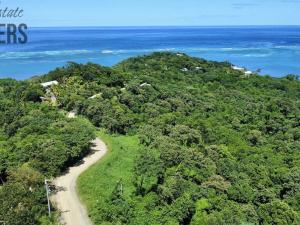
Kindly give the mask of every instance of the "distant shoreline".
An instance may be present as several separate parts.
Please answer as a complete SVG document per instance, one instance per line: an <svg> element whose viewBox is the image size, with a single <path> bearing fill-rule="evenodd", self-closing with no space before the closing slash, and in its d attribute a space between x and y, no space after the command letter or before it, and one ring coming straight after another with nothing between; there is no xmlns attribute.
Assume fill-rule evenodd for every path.
<svg viewBox="0 0 300 225"><path fill-rule="evenodd" d="M29 75L22 79L18 79L14 77L10 76L4 76L2 77L0 73L0 80L3 79L15 79L20 81L25 80L31 79L35 77L39 77L49 73L50 72L58 68L64 67L65 66L69 64L67 63L63 64L65 65L59 66L49 70L46 72L40 74L34 75ZM241 65L238 65L232 64L234 67L239 68L243 68L245 72L250 72L254 73L253 70L249 70L245 67ZM263 76L270 76L273 78L280 78L284 77L289 74L279 77L273 76L270 74L263 74L257 73L258 75ZM125 59L118 62L113 65L107 67L112 67L123 61L128 59L132 57L129 57ZM149 55L155 52L152 52L152 53L138 55L136 56ZM165 52L173 52L171 51L162 51ZM94 64L98 64L102 66L104 66L98 63L96 63ZM216 60L207 60L210 61L214 61ZM93 63L95 62L86 62L89 63ZM222 61L215 61L217 62L222 62ZM199 58L201 57L197 57L195 58ZM205 57L204 59L206 60ZM87 63L82 63L85 64ZM240 69L235 69L238 70ZM174 53L176 53L175 51ZM79 64L81 64L80 62ZM297 73L296 75L298 75Z"/></svg>
<svg viewBox="0 0 300 225"><path fill-rule="evenodd" d="M20 80L25 79L34 74L44 74L58 67L64 66L68 62L86 63L90 62L107 66L112 66L128 58L160 51L182 52L194 57L221 62L228 61L235 65L242 66L254 71L261 69L261 74L267 74L277 78L290 74L300 74L300 26L205 26L197 27L171 26L165 27L63 27L33 28L28 30L28 43L24 45L10 45L0 46L0 77L9 75Z"/></svg>
<svg viewBox="0 0 300 225"><path fill-rule="evenodd" d="M249 70L245 67L240 67L240 65L236 65L232 64L233 66L232 68L235 70L241 71L245 73L246 74L256 74L262 76L271 76L273 78L281 78L286 76L287 74L284 76L280 77L273 76L268 74L261 74L258 72L254 72L253 70ZM52 69L47 72L46 72L42 74L34 75L30 75L23 79L17 79L13 77L9 76L3 77L0 75L0 80L3 79L15 79L20 81L25 80L34 79L32 78L40 77L58 68L60 68L66 66L67 66L67 62L65 65L58 67ZM113 65L108 67L112 67L123 61L123 60ZM153 54L151 53L149 54L145 54L143 55L148 55ZM124 60L126 60L132 57L128 57L128 58ZM207 60L209 61L213 61L215 60ZM217 62L222 62L220 61L215 61ZM87 62L90 63L94 63L92 62ZM99 65L103 66L100 64L99 64ZM174 53L176 53L175 51ZM141 54L140 56L142 56ZM223 62L225 62L224 60ZM97 64L96 62L95 64Z"/></svg>

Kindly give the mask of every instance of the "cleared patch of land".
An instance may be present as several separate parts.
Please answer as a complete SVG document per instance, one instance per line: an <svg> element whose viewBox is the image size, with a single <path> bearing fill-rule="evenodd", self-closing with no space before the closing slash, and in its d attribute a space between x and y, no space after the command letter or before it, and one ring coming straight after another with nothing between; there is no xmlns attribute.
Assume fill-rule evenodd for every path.
<svg viewBox="0 0 300 225"><path fill-rule="evenodd" d="M138 138L135 136L111 136L99 131L98 135L106 144L109 151L105 157L87 170L78 178L78 183L77 187L80 197L87 207L90 216L94 224L101 224L101 210L108 206L107 205L106 201L111 195L120 180L123 186L124 196L129 196L134 190L132 183L132 170L134 165L134 161L138 152Z"/></svg>

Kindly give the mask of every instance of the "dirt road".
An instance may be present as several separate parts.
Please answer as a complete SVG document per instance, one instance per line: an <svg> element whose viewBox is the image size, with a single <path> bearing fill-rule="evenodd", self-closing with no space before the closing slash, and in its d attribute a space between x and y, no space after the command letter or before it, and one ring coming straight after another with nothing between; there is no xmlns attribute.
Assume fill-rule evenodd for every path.
<svg viewBox="0 0 300 225"><path fill-rule="evenodd" d="M53 183L60 189L63 189L52 196L51 200L61 212L61 223L68 225L93 225L88 216L85 207L81 203L78 197L76 190L76 180L78 176L92 165L102 158L107 152L107 148L105 144L98 138L93 141L94 146L92 149L94 153L90 155L83 159L83 161L80 165L76 166L70 168L68 172L64 175L55 179Z"/></svg>

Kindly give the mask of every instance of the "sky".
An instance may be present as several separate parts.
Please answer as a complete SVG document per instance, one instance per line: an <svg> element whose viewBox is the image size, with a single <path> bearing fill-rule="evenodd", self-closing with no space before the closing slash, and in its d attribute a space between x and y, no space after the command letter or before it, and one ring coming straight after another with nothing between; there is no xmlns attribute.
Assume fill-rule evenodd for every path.
<svg viewBox="0 0 300 225"><path fill-rule="evenodd" d="M0 0L0 9L21 7L24 11L24 17L16 19L10 19L0 18L0 23L18 23L23 22L32 27L67 26L203 26L246 25L300 25L300 0L83 0Z"/></svg>

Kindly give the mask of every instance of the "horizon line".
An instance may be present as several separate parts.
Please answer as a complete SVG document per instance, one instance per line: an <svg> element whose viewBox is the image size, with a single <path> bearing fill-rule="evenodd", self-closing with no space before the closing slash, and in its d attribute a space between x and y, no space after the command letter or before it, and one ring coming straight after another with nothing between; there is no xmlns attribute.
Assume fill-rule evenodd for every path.
<svg viewBox="0 0 300 225"><path fill-rule="evenodd" d="M101 26L96 25L88 26L89 25L77 26L32 26L28 26L28 28L161 28L159 27L166 28L172 28L176 27L187 28L208 28L213 27L211 28L222 27L233 27L231 28L238 27L300 27L300 23L299 25L278 25L274 24L276 25L144 25L146 26L140 25L103 25L105 26L99 25Z"/></svg>

